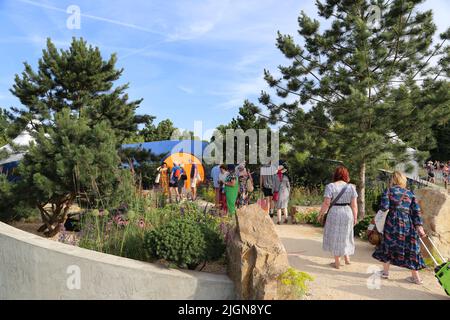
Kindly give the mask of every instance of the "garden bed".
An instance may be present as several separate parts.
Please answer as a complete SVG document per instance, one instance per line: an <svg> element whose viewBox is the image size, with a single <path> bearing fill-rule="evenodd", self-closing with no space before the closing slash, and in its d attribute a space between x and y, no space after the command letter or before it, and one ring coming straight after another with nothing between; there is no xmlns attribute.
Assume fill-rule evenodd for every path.
<svg viewBox="0 0 450 320"><path fill-rule="evenodd" d="M191 202L186 202L179 204L166 204L166 201L154 201L161 195L157 193L151 193L144 196L139 196L130 205L124 204L114 209L80 209L77 205L70 209L69 218L58 234L49 239L91 250L159 265L170 268L188 269L209 273L226 274L225 251L227 234L231 227L231 220L226 217L217 217L208 212L208 207ZM42 225L38 218L10 223L17 228L43 237L43 234L36 231Z"/></svg>

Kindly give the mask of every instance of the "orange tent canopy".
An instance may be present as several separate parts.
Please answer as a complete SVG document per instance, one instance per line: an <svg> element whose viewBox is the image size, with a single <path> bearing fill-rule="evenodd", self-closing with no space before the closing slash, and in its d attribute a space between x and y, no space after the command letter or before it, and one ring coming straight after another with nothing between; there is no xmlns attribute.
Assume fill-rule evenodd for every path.
<svg viewBox="0 0 450 320"><path fill-rule="evenodd" d="M190 188L191 183L190 180L190 175L193 164L196 164L201 178L200 182L205 180L205 173L204 168L201 162L198 158L191 154L185 153L174 153L166 158L164 161L171 170L174 167L174 163L179 164L183 164L183 167L186 172L188 178L185 183L185 188Z"/></svg>

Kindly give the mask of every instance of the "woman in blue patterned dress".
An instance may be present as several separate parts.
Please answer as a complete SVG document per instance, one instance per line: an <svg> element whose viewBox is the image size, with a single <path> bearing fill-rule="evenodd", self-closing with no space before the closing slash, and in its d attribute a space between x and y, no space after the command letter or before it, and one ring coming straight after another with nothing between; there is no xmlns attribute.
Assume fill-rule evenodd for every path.
<svg viewBox="0 0 450 320"><path fill-rule="evenodd" d="M423 222L421 215L421 211L416 199L414 193L406 188L407 178L401 173L396 171L393 175L391 187L386 190L382 196L381 205L380 210L384 211L389 210L385 223L383 236L381 244L375 250L373 257L383 263L383 271L381 274L382 278L389 279L389 268L391 264L411 270L411 277L407 278L408 281L417 284L423 284L418 271L426 267L420 251L420 237L426 236L422 226Z"/></svg>

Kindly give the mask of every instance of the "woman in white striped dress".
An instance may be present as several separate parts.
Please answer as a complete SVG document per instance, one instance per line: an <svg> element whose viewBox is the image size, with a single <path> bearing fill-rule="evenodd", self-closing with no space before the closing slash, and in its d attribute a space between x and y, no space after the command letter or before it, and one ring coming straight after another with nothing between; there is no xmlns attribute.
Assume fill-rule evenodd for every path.
<svg viewBox="0 0 450 320"><path fill-rule="evenodd" d="M348 184L350 180L348 170L341 166L336 169L333 180L334 182L326 186L324 197L324 201L319 216L319 221L323 220L325 213L329 210L324 228L323 243L323 250L332 253L336 261L331 264L334 268L340 269L340 257L344 256L345 264L350 264L350 256L354 254L355 250L354 237L354 233L353 229L357 219L357 193L354 185ZM330 209L330 206L345 187L345 190L335 204Z"/></svg>

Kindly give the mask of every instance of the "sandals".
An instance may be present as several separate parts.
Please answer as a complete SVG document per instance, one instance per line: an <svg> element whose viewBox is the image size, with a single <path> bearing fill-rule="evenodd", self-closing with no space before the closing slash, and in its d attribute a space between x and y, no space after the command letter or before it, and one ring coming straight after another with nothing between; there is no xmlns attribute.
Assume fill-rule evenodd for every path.
<svg viewBox="0 0 450 320"><path fill-rule="evenodd" d="M423 280L422 279L418 279L413 277L409 277L405 279L407 280L407 281L414 284L418 285L422 285L423 284Z"/></svg>
<svg viewBox="0 0 450 320"><path fill-rule="evenodd" d="M336 265L336 264L337 263L333 262L329 264L331 265L330 266L336 269L340 269L340 265Z"/></svg>
<svg viewBox="0 0 450 320"><path fill-rule="evenodd" d="M385 273L384 271L379 271L378 274L383 279L389 279L389 273Z"/></svg>

